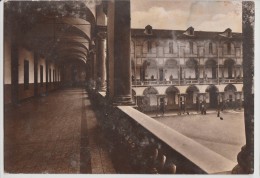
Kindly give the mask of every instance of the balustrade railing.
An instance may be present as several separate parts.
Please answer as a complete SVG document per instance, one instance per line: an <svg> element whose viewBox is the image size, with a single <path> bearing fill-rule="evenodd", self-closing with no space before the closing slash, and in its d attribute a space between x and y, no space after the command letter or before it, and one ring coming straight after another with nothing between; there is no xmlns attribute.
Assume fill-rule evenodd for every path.
<svg viewBox="0 0 260 178"><path fill-rule="evenodd" d="M106 139L113 161L113 163L118 173L137 173L166 174L208 174L229 173L235 165L235 163L231 161L202 145L161 123L142 113L130 106L121 106L115 107L100 93L93 93L91 95L91 100L94 105L99 108L102 108L97 117L102 128L105 133Z"/></svg>
<svg viewBox="0 0 260 178"><path fill-rule="evenodd" d="M142 86L159 85L176 85L199 84L218 84L218 81L221 84L238 83L243 83L243 78L231 79L221 78L219 79L189 79L179 80L175 80L167 81L169 80L161 81L156 81L152 80L140 81L141 80L133 81L132 84L134 86Z"/></svg>

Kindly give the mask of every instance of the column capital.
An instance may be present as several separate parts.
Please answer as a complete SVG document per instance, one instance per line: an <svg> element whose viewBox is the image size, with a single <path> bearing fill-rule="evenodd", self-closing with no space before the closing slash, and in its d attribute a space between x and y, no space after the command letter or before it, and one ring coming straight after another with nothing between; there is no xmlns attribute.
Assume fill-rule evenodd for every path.
<svg viewBox="0 0 260 178"><path fill-rule="evenodd" d="M102 32L98 32L97 35L99 39L104 40L105 40L107 36L107 32L100 31Z"/></svg>

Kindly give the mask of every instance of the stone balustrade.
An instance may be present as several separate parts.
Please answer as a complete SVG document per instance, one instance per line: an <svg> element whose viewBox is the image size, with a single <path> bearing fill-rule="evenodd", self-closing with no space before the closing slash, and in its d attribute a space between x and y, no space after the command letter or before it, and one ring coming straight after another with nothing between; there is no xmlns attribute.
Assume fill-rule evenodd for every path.
<svg viewBox="0 0 260 178"><path fill-rule="evenodd" d="M115 167L118 173L136 173L140 174L144 173L157 174L222 174L230 173L236 163L231 161L202 145L174 130L135 109L134 106L114 106L105 98L105 94L92 92L91 96L94 106L100 108L97 118L99 119L99 123L105 133L107 142L113 161Z"/></svg>

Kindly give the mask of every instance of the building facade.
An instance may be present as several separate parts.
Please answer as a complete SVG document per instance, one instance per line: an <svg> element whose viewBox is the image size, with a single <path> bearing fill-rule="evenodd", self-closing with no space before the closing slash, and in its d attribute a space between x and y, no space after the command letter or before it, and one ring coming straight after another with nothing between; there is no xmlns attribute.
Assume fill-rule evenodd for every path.
<svg viewBox="0 0 260 178"><path fill-rule="evenodd" d="M160 107L160 103L165 103L166 109L170 110L174 109L177 110L198 109L203 101L209 108L241 108L243 101L243 91L242 44L242 34L233 32L229 28L222 32L216 32L196 31L191 27L184 31L180 30L155 30L149 25L142 29L132 29L131 54L132 80L133 88L133 93L136 103L141 110L147 111L156 110Z"/></svg>

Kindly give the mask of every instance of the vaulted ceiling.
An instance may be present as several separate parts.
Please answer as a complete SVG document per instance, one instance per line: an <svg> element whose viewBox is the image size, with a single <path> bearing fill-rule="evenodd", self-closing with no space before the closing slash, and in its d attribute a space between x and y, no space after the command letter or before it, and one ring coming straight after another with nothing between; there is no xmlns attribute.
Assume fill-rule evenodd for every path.
<svg viewBox="0 0 260 178"><path fill-rule="evenodd" d="M73 59L80 60L86 62L88 57L90 44L96 29L95 17L93 13L93 7L91 10L83 1L29 1L25 2L13 1L5 2L4 22L5 28L5 33L10 33L12 36L12 41L20 44L45 56L47 59L59 61Z"/></svg>

